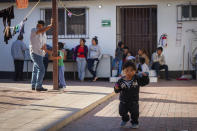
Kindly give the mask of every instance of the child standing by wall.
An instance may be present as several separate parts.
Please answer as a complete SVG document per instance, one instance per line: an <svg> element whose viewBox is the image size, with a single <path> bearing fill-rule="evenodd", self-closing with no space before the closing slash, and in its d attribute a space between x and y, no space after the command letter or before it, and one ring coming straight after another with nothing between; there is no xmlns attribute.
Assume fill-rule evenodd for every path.
<svg viewBox="0 0 197 131"><path fill-rule="evenodd" d="M148 84L149 83L149 79L147 75L139 76L136 74L137 68L136 70L136 65L132 62L130 61L128 61L124 64L123 71L125 75L125 76L118 80L118 81L115 85L114 90L116 93L120 93L120 96L119 113L122 118L122 121L120 125L121 127L125 127L130 118L128 118L131 117L131 122L132 126L130 127L137 129L135 128L139 128L139 120L138 122L139 116L139 94L140 86L144 86ZM128 111L130 114L130 116L129 116Z"/></svg>
<svg viewBox="0 0 197 131"><path fill-rule="evenodd" d="M113 69L118 63L118 68L117 77L119 77L122 71L123 58L124 52L124 45L122 41L121 40L118 44L118 48L116 50L115 55L115 59L113 61L112 65Z"/></svg>
<svg viewBox="0 0 197 131"><path fill-rule="evenodd" d="M66 84L64 74L65 69L64 66L64 61L66 58L66 53L64 49L63 51L64 45L62 42L59 42L58 45L58 50L59 48L58 52L58 56L60 56L60 57L58 61L58 73L59 85L59 89L64 88L66 88Z"/></svg>
<svg viewBox="0 0 197 131"><path fill-rule="evenodd" d="M66 54L68 53L64 52L66 51L62 49L64 48L64 43L60 42L58 42L58 57L53 57L52 55L52 51L46 49L48 48L45 47L42 49L50 55L50 59L55 60L53 59L58 59L58 77L59 89L61 89L66 88L66 84L64 74L65 69L64 66L64 61L66 58Z"/></svg>

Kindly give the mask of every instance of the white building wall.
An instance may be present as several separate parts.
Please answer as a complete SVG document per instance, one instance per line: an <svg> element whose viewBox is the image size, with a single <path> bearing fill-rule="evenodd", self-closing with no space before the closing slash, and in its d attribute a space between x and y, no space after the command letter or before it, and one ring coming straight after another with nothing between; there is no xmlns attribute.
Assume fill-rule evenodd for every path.
<svg viewBox="0 0 197 131"><path fill-rule="evenodd" d="M197 22L184 22L183 25L182 46L176 46L176 32L177 28L176 15L177 11L176 10L176 5L183 3L188 3L187 0L178 1L170 0L165 1L161 0L130 0L110 0L104 1L98 1L90 2L92 1L84 2L64 2L69 7L89 7L89 39L87 39L87 45L91 44L91 38L97 35L99 39L99 43L102 48L104 54L108 54L113 55L116 47L116 6L133 5L158 5L158 40L162 33L168 33L168 46L164 48L164 53L166 57L166 61L169 66L169 70L182 70L182 52L183 44L187 45L186 46L186 52L190 51L189 50L189 42L194 36L190 33L184 32L189 29L193 29L197 30ZM0 71L13 71L14 69L13 63L10 51L11 43L15 40L17 35L11 40L10 40L8 45L5 44L3 40L3 30L4 28L2 23L2 19L0 19ZM40 8L51 7L51 3L45 3L40 4L38 8L36 8L32 14L28 19L25 25L25 32L24 41L28 47L30 41L29 40L31 28L36 26L36 22L40 19ZM29 9L23 9L23 10L15 8L15 19L12 20L12 26L20 22L27 13L32 7L36 3L30 3ZM79 43L79 39L70 39L63 40L59 40L66 43L68 48L71 48L75 46ZM111 27L101 27L101 19L111 19ZM1 9L9 6L10 4L1 3L0 8ZM185 59L185 64L187 64L187 56L185 56L186 60ZM102 7L100 10L98 7L101 3ZM169 8L167 5L169 2L171 5ZM48 40L48 43L51 43L51 40Z"/></svg>
<svg viewBox="0 0 197 131"><path fill-rule="evenodd" d="M180 1L182 0L177 1L173 0L164 0L166 1L160 0L131 0L133 1L127 0L117 0L117 1L116 5L120 6L129 5L157 5L158 9L158 41L160 36L163 33L167 33L168 35L168 46L166 47L164 47L164 53L166 58L166 62L169 66L169 70L174 70L172 71L178 70L182 70L182 66L183 66L182 62L183 54L183 47L184 43L186 47L185 61L185 69L187 69L188 61L187 53L190 52L192 51L190 50L189 49L189 44L191 40L195 38L195 37L191 32L186 33L186 30L190 29L194 29L197 30L197 21L189 22L183 22L182 39L182 45L177 47L176 42L177 22L177 10L176 6L180 4L184 4L189 3L189 1L185 0ZM197 3L197 1L195 0L191 1L190 2L193 3ZM171 4L172 5L168 7L167 4ZM197 42L196 45L197 47Z"/></svg>

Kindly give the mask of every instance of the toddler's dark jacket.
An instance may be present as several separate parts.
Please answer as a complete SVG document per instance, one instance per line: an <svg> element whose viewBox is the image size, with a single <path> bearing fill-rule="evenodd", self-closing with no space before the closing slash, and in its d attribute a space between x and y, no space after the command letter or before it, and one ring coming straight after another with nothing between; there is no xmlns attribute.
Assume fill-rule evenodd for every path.
<svg viewBox="0 0 197 131"><path fill-rule="evenodd" d="M119 98L121 102L125 102L126 103L128 102L139 101L139 92L140 86L144 86L148 84L149 84L149 77L147 76L141 76L141 77L137 75L133 76L132 80L127 81L123 79L125 78L123 77L120 79L119 79L117 83L116 83L114 88L115 93L120 93L120 98ZM120 89L116 89L115 87L117 87Z"/></svg>

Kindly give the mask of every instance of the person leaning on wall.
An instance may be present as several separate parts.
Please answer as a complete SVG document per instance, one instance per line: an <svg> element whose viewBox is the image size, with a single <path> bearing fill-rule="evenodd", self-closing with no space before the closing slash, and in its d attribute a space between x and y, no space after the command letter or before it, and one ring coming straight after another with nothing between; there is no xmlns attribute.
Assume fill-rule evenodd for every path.
<svg viewBox="0 0 197 131"><path fill-rule="evenodd" d="M83 38L80 39L80 44L75 47L74 53L74 57L77 62L78 72L78 77L81 82L83 82L85 77L85 72L87 61L88 52L88 48L85 44L86 40Z"/></svg>
<svg viewBox="0 0 197 131"><path fill-rule="evenodd" d="M88 63L88 69L90 73L91 73L93 77L93 81L95 82L98 78L96 73L98 64L100 59L101 59L101 49L99 45L98 44L98 40L96 36L93 38L92 39L92 43L89 47L88 56L87 65ZM96 66L95 70L94 67L94 66Z"/></svg>

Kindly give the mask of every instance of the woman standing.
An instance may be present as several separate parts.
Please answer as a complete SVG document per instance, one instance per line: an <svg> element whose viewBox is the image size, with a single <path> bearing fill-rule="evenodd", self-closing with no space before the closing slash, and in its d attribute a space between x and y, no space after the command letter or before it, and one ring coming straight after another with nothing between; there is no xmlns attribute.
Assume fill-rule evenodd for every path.
<svg viewBox="0 0 197 131"><path fill-rule="evenodd" d="M74 53L77 63L78 69L78 77L80 81L84 81L85 74L86 64L88 52L88 48L85 44L86 40L83 38L81 38L80 41L80 45L76 46Z"/></svg>
<svg viewBox="0 0 197 131"><path fill-rule="evenodd" d="M89 72L93 75L93 81L96 81L98 78L96 75L97 66L99 61L99 58L101 58L101 50L99 45L98 44L98 40L96 36L92 39L92 45L90 45L88 55L88 68ZM95 63L96 62L97 62L96 64L96 68L94 69L93 70Z"/></svg>

